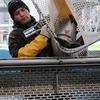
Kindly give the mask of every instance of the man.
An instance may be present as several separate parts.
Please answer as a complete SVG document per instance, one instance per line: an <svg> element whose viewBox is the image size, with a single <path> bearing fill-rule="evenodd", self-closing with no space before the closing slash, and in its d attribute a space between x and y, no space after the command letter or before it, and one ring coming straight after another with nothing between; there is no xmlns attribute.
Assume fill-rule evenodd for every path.
<svg viewBox="0 0 100 100"><path fill-rule="evenodd" d="M50 36L48 32L47 33L46 28L45 26L41 29L41 33L40 31L36 32L32 32L38 30L42 27L39 25L40 24L36 22L35 18L30 15L30 11L28 7L23 1L19 0L13 0L8 3L8 11L12 19L14 24L13 29L9 36L9 49L10 53L12 56L13 57L48 57L52 56L51 46L50 41ZM30 32L31 28L33 30L30 34L32 35L27 36L28 31Z"/></svg>

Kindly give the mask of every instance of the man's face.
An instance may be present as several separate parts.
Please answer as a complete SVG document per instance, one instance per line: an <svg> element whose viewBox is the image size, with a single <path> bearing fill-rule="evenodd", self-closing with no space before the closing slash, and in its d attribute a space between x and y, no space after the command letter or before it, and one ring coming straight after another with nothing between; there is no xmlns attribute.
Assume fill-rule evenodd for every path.
<svg viewBox="0 0 100 100"><path fill-rule="evenodd" d="M22 24L28 24L26 23L30 22L31 19L29 11L25 8L18 8L14 13L14 20Z"/></svg>

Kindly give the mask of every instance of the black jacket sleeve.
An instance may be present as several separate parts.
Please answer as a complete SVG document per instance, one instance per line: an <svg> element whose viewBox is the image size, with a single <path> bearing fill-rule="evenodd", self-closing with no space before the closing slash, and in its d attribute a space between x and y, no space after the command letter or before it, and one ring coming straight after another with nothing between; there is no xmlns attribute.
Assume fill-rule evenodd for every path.
<svg viewBox="0 0 100 100"><path fill-rule="evenodd" d="M10 33L8 41L9 49L10 53L12 57L17 57L18 55L18 50L26 44L27 42L25 39L24 35L22 34L22 30L20 29L18 30L14 30Z"/></svg>

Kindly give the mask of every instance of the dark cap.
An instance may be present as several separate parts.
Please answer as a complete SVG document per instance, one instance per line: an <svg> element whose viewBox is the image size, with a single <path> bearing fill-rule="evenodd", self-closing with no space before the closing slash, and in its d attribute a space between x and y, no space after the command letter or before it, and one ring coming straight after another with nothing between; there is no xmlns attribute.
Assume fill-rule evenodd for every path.
<svg viewBox="0 0 100 100"><path fill-rule="evenodd" d="M19 0L11 0L8 4L8 11L12 19L14 20L14 12L19 8L25 8L29 11L30 11L28 7L23 1Z"/></svg>

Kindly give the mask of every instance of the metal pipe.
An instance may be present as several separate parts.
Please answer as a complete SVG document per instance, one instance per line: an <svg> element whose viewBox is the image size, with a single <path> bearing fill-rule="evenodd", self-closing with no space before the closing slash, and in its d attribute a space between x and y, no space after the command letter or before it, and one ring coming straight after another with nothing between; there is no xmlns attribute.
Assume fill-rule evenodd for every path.
<svg viewBox="0 0 100 100"><path fill-rule="evenodd" d="M32 58L30 59L0 59L0 66L9 66L20 65L18 66L27 65L61 65L66 64L67 67L67 64L100 64L100 58L75 58L71 59L63 58L51 58L53 59L49 58L43 58L39 59L41 58L37 59Z"/></svg>

